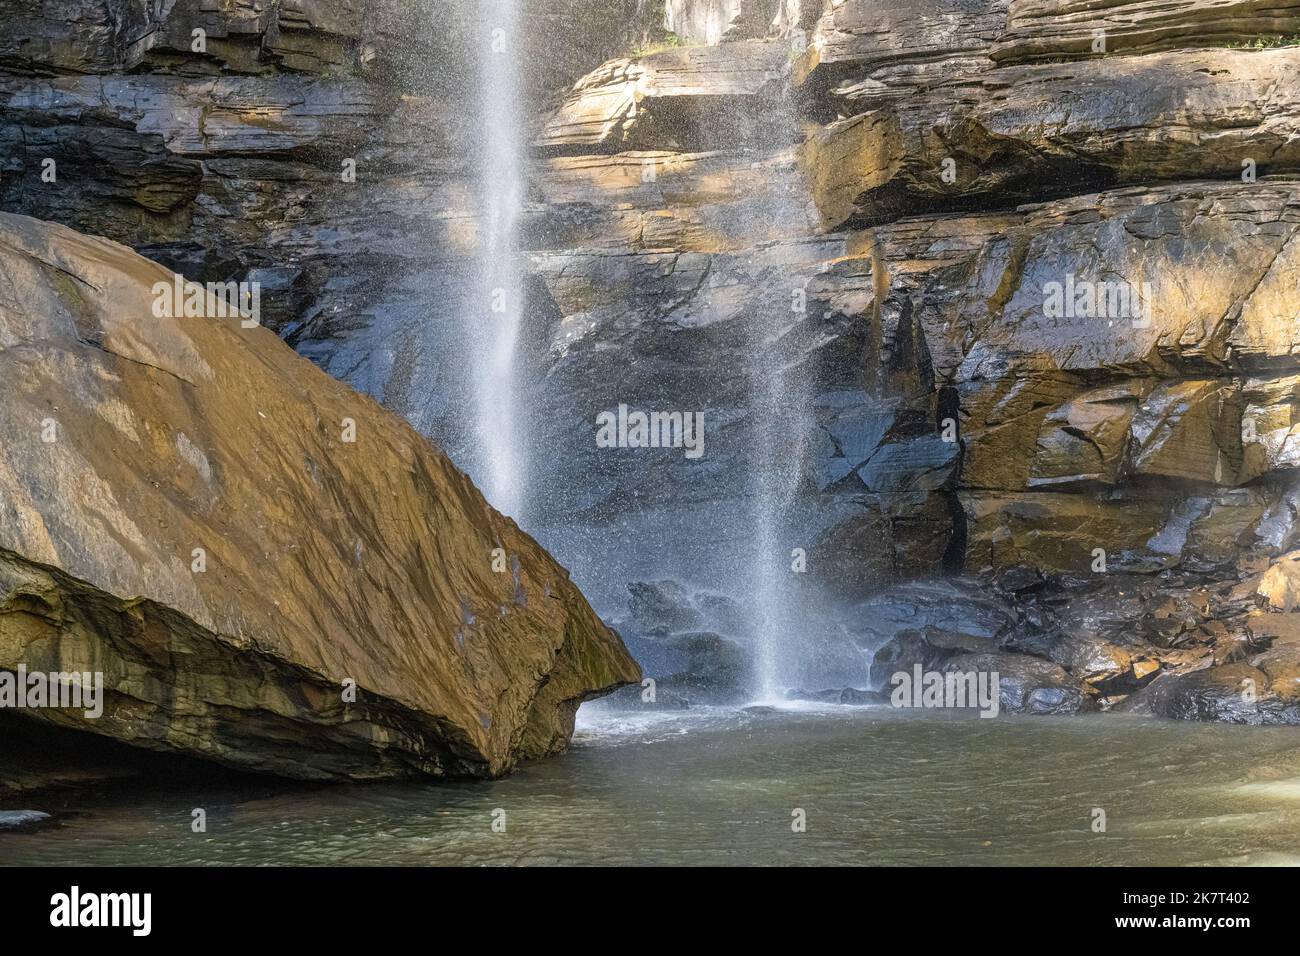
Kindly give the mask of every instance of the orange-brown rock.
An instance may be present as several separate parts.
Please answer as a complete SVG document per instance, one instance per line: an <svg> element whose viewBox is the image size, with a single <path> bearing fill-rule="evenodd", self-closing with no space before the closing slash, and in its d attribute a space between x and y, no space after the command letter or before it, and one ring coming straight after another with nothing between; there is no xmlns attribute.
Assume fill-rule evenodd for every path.
<svg viewBox="0 0 1300 956"><path fill-rule="evenodd" d="M578 703L640 677L637 666L556 562L509 519L495 512L447 457L396 416L313 367L263 327L244 328L240 318L158 317L154 283L172 284L173 274L123 247L26 217L0 214L0 569L0 670L103 673L105 710L97 720L78 710L29 710L22 715L157 750L183 753L246 769L306 778L367 778L412 775L492 775L566 747Z"/></svg>

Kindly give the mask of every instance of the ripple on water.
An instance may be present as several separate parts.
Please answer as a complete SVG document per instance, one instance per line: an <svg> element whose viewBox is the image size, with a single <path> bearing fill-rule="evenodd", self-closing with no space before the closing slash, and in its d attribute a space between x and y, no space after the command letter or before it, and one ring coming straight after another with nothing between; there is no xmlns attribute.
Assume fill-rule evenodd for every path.
<svg viewBox="0 0 1300 956"><path fill-rule="evenodd" d="M487 782L206 790L119 791L90 795L48 829L0 835L0 860L13 863L549 864L553 863L718 864L1112 864L1293 863L1300 859L1300 749L1293 729L1158 722L1106 716L1061 719L902 714L887 708L798 705L780 708L621 712L584 706L569 754L522 767L508 779ZM189 831L194 806L208 810L208 834ZM1091 827L1094 809L1106 811L1106 832ZM792 832L792 812L806 814L806 832ZM504 811L506 831L493 831L494 814Z"/></svg>

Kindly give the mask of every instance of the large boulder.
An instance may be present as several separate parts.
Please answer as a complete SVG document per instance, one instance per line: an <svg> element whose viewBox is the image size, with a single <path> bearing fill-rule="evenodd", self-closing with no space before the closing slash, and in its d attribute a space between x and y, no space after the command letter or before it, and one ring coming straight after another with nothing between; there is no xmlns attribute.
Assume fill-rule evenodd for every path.
<svg viewBox="0 0 1300 956"><path fill-rule="evenodd" d="M175 317L153 286L174 284L174 274L116 244L25 217L0 214L0 388L6 413L0 421L0 670L101 672L107 700L98 720L70 710L32 710L24 715L158 750L191 754L236 767L306 778L371 778L415 774L496 776L518 762L564 749L580 702L639 678L639 669L558 564L509 519L493 511L465 475L405 422L300 359L269 331L234 318ZM201 305L209 316L219 310L211 293Z"/></svg>

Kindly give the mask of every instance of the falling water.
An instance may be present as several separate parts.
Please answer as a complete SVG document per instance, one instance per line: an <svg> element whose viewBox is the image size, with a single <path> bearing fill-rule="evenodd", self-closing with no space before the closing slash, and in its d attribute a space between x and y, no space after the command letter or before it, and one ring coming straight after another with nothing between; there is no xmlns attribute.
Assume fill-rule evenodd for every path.
<svg viewBox="0 0 1300 956"><path fill-rule="evenodd" d="M477 460L475 476L493 506L519 520L523 497L523 458L518 439L516 353L523 311L523 286L518 249L518 228L524 193L524 158L518 47L518 0L481 0L480 78L478 112L480 135L477 148L480 225L479 239L480 285L469 343L474 390Z"/></svg>
<svg viewBox="0 0 1300 956"><path fill-rule="evenodd" d="M755 678L758 702L776 702L784 689L782 677L790 668L781 651L794 640L791 555L793 549L789 540L788 511L797 491L803 460L804 391L795 380L795 373L774 366L773 353L780 351L780 345L772 340L777 332L759 327L756 331L755 350L760 360L755 369L752 403L755 439L759 452L755 476L753 511L754 565L754 603L756 623Z"/></svg>
<svg viewBox="0 0 1300 956"><path fill-rule="evenodd" d="M810 428L809 385L787 358L788 343L781 340L801 318L793 291L803 282L789 274L775 281L777 288L786 285L789 291L750 325L750 400L753 442L757 451L752 490L753 551L752 561L755 622L754 675L758 702L776 703L788 684L791 663L784 652L797 638L792 561L791 514L807 454L807 436ZM794 233L801 218L800 202L788 189L781 189L765 211L771 221L785 223ZM797 124L793 98L788 87L769 115L783 135L793 134Z"/></svg>

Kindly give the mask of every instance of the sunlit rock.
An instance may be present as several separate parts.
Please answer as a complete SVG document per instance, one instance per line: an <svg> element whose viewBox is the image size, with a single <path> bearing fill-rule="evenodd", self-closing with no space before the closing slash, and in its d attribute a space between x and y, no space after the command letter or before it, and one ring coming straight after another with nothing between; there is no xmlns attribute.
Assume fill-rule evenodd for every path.
<svg viewBox="0 0 1300 956"><path fill-rule="evenodd" d="M1280 173L1300 170L1300 89L1288 79L1300 71L1300 48L1259 51L1224 50L1173 52L1142 57L1087 60L1072 64L1006 67L928 88L898 102L826 126L812 135L802 155L825 228L834 229L849 221L879 221L915 211L1013 201L1032 201L1091 185L1095 188L1139 182L1241 176L1244 168Z"/></svg>
<svg viewBox="0 0 1300 956"><path fill-rule="evenodd" d="M989 54L998 63L1092 57L1107 54L1136 54L1181 47L1208 46L1247 46L1300 33L1300 6L1292 0L1219 0L1171 5L1157 0L1124 0L1102 6L1083 0L1010 0L1005 31L999 35Z"/></svg>
<svg viewBox="0 0 1300 956"><path fill-rule="evenodd" d="M639 671L615 635L600 622L562 568L509 520L490 509L465 475L406 423L297 357L270 332L241 318L182 317L158 295L173 284L172 273L114 243L5 213L1 230L0 364L6 413L0 427L0 670L102 672L106 697L101 717L61 708L23 714L146 748L198 756L243 769L316 779L433 775L495 775L566 747L578 703L638 678Z"/></svg>

